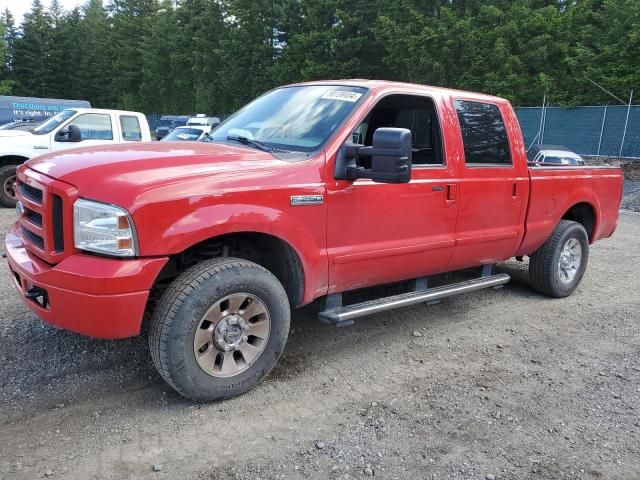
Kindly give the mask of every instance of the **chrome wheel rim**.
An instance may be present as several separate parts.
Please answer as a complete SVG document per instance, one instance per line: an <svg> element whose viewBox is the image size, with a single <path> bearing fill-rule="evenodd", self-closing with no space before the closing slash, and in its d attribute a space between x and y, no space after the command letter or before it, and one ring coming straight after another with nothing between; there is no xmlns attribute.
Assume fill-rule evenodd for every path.
<svg viewBox="0 0 640 480"><path fill-rule="evenodd" d="M582 253L582 248L580 242L575 238L570 238L565 243L562 249L558 263L558 272L560 281L566 284L571 283L575 278L581 265Z"/></svg>
<svg viewBox="0 0 640 480"><path fill-rule="evenodd" d="M258 359L265 349L270 333L270 316L266 305L256 296L245 293L236 293L227 296L215 303L205 314L200 321L194 335L193 348L196 361L202 370L213 377L231 377L240 373L248 368Z"/></svg>
<svg viewBox="0 0 640 480"><path fill-rule="evenodd" d="M16 175L9 177L5 180L4 185L4 194L10 198L14 199L16 198L14 186L16 179Z"/></svg>

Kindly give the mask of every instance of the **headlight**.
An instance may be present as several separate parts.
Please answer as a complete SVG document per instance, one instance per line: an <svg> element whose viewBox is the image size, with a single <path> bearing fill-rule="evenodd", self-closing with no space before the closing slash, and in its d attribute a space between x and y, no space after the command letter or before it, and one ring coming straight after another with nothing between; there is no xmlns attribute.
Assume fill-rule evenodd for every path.
<svg viewBox="0 0 640 480"><path fill-rule="evenodd" d="M83 199L79 199L74 204L74 246L79 249L123 257L137 256L137 240L133 223L127 211L117 206Z"/></svg>

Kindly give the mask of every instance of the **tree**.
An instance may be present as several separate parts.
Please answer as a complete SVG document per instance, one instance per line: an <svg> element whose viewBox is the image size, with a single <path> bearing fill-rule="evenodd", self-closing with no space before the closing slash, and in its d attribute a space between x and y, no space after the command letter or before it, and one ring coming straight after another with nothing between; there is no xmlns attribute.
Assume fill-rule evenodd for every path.
<svg viewBox="0 0 640 480"><path fill-rule="evenodd" d="M611 100L584 77L589 77L625 98L630 89L640 90L640 3L636 0L109 0L105 9L101 0L89 0L84 7L67 12L54 0L46 12L40 0L36 0L18 30L8 10L1 16L4 31L0 39L0 89L18 94L83 98L95 105L164 113L231 112L259 94L278 84L329 78L380 78L461 88L505 96L517 105L539 105L544 94L555 104L602 103Z"/></svg>
<svg viewBox="0 0 640 480"><path fill-rule="evenodd" d="M7 8L0 16L0 94L4 95L11 93L14 84L13 75L14 49L17 33L15 29L13 16L9 10Z"/></svg>
<svg viewBox="0 0 640 480"><path fill-rule="evenodd" d="M8 66L9 52L8 43L5 37L6 35L6 27L4 18L0 18L0 94L3 95L9 94L11 90L11 84L9 78L9 70Z"/></svg>
<svg viewBox="0 0 640 480"><path fill-rule="evenodd" d="M15 39L14 53L14 72L15 84L14 93L21 95L46 96L50 94L51 87L48 82L53 68L50 57L53 29L50 16L44 11L41 0L33 0L31 12L27 13L21 25L22 35Z"/></svg>
<svg viewBox="0 0 640 480"><path fill-rule="evenodd" d="M112 0L108 10L112 18L112 29L110 35L113 54L113 67L117 73L113 79L114 95L118 106L125 109L138 110L146 109L139 91L144 79L143 62L145 50L151 37L152 20L159 10L158 0Z"/></svg>
<svg viewBox="0 0 640 480"><path fill-rule="evenodd" d="M227 2L221 14L225 20L223 33L214 51L219 63L212 81L216 81L220 92L219 102L220 108L229 111L235 110L254 97L275 85L273 72L278 54L277 39L278 13L277 2L273 0L236 0Z"/></svg>
<svg viewBox="0 0 640 480"><path fill-rule="evenodd" d="M118 95L116 91L115 79L119 76L114 66L114 46L109 18L101 0L90 0L84 7L81 13L77 28L69 28L67 41L69 50L76 52L77 56L75 69L71 79L75 86L72 90L74 98L89 100L94 107L112 108L118 105ZM71 21L72 26L76 22ZM72 12L73 16L77 15Z"/></svg>

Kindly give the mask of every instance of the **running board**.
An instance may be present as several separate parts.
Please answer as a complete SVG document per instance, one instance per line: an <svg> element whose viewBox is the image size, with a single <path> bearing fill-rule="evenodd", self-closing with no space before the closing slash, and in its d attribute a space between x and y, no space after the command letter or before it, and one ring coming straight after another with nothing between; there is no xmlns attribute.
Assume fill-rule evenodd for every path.
<svg viewBox="0 0 640 480"><path fill-rule="evenodd" d="M320 312L319 317L322 321L340 326L350 325L356 318L398 308L437 300L455 295L493 287L499 287L510 281L510 275L503 273L487 276L462 282L424 290L419 290L411 292L373 300L351 305L330 308Z"/></svg>

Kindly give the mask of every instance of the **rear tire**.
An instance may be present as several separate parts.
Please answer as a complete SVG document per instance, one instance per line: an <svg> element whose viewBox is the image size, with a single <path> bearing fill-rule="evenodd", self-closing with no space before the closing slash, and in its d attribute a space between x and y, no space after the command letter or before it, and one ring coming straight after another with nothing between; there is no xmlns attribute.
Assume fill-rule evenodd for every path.
<svg viewBox="0 0 640 480"><path fill-rule="evenodd" d="M548 239L536 252L531 255L529 265L529 277L532 287L540 293L557 298L569 296L578 286L585 272L588 263L589 249L588 235L584 227L579 223L567 220L561 220Z"/></svg>
<svg viewBox="0 0 640 480"><path fill-rule="evenodd" d="M7 165L0 168L0 184L2 187L2 191L0 191L0 203L3 207L12 208L16 207L16 202L15 191L13 186L15 182L17 165Z"/></svg>
<svg viewBox="0 0 640 480"><path fill-rule="evenodd" d="M255 263L235 258L221 258L204 261L180 275L163 294L151 319L149 342L151 356L158 371L167 383L184 396L199 401L221 400L239 395L252 388L271 371L283 350L288 336L290 320L290 309L286 292L278 280L268 271Z"/></svg>

